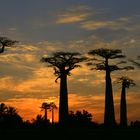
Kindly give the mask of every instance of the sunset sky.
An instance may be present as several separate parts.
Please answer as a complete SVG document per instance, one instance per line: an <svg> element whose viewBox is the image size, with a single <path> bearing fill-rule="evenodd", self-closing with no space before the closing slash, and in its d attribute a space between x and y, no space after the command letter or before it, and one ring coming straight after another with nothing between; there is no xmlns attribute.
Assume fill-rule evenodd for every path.
<svg viewBox="0 0 140 140"><path fill-rule="evenodd" d="M0 54L0 101L17 108L18 112L25 120L35 118L37 114L43 113L40 109L41 103L46 101L49 102L54 101L58 107L59 103L59 81L55 84L55 77L53 74L53 69L49 68L43 63L39 62L43 55L49 55L53 52L60 51L77 51L85 55L90 50L98 48L103 48L122 49L123 54L127 55L127 59L136 59L139 54L140 56L140 0L0 0L0 36L5 36L15 40L19 41L15 48L7 48L3 54ZM91 71L90 68L82 64L82 68L79 68L72 71L72 75L68 79L69 101L69 110L86 110L93 114L93 120L100 123L103 122L104 112L104 88L105 84L104 77L104 72L100 71ZM115 107L116 120L119 122L119 113L120 99L121 85L115 83L116 78L120 76L128 76L134 80L137 85L127 90L127 96L128 118L129 122L131 121L140 120L140 71L136 66L134 71L125 72L127 71L116 72L112 73L113 91ZM56 109L56 121L58 117L58 112ZM128 65L133 64L128 61Z"/></svg>

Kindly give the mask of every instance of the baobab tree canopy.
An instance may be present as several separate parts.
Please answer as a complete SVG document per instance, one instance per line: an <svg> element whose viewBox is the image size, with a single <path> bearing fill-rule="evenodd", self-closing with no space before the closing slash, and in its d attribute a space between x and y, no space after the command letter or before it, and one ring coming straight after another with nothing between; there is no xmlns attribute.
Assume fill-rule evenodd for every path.
<svg viewBox="0 0 140 140"><path fill-rule="evenodd" d="M123 58L126 56L121 54L122 52L122 51L118 49L113 49L115 50L111 49L101 48L100 49L96 49L89 52L88 54L93 55L97 55L102 57L106 59L112 59L119 58Z"/></svg>
<svg viewBox="0 0 140 140"><path fill-rule="evenodd" d="M130 77L123 76L117 79L119 80L116 82L121 83L125 86L123 87L130 88L128 87L133 86L137 85L133 82L135 81L129 78Z"/></svg>
<svg viewBox="0 0 140 140"><path fill-rule="evenodd" d="M87 58L81 57L80 53L72 52L56 52L52 54L52 57L43 57L42 60L44 62L48 62L48 65L49 67L53 67L55 72L54 73L57 77L58 75L57 79L61 77L62 74L70 75L70 71L75 68L77 67L81 67L80 66L78 63L83 61Z"/></svg>
<svg viewBox="0 0 140 140"><path fill-rule="evenodd" d="M49 104L45 102L43 104L42 102L41 108L44 109L50 109L50 104Z"/></svg>
<svg viewBox="0 0 140 140"><path fill-rule="evenodd" d="M0 48L0 53L3 53L5 48L6 47L10 47L14 45L14 44L18 42L19 41L8 39L10 38L4 37L0 37L0 44L1 50Z"/></svg>
<svg viewBox="0 0 140 140"><path fill-rule="evenodd" d="M123 69L128 70L133 69L133 67L129 66L122 67L118 66L121 64L125 64L127 62L125 61L119 61L119 62L114 64L110 64L106 65L107 64L109 59L124 58L127 56L121 54L122 52L121 50L117 49L113 49L99 48L101 49L97 49L89 51L88 55L89 54L91 56L99 56L106 60L104 60L96 58L92 58L88 60L93 61L97 62L98 63L89 62L88 65L96 66L94 67L96 68L91 68L91 70L95 70L93 69L100 70L104 70L108 69L110 72L118 70L125 70Z"/></svg>

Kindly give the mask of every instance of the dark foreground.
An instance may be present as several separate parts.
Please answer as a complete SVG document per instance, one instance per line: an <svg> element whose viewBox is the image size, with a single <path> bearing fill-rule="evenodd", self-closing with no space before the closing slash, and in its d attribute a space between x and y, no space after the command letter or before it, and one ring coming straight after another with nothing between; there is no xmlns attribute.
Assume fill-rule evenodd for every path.
<svg viewBox="0 0 140 140"><path fill-rule="evenodd" d="M118 139L118 140L123 138L125 140L129 139L133 140L138 139L140 138L140 129L89 129L67 128L57 128L57 129L52 128L50 129L22 129L24 130L18 129L10 129L0 130L0 140L4 140L9 139L13 140L16 139L20 140L21 139L36 139L40 140L42 139L46 140L53 139L66 139L64 140L71 139L76 139L78 140L83 139L87 140L92 139L98 140L99 139L107 139L111 140Z"/></svg>

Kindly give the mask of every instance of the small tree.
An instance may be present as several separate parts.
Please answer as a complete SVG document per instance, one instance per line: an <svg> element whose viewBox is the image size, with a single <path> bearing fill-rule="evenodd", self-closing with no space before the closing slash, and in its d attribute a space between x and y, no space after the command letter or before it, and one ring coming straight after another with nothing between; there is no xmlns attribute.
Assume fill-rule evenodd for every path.
<svg viewBox="0 0 140 140"><path fill-rule="evenodd" d="M115 118L114 107L113 94L112 85L111 76L111 72L118 70L128 69L132 69L132 67L131 66L127 66L122 68L118 66L119 64L126 63L125 61L121 61L115 64L110 65L109 62L110 59L122 58L126 57L120 53L122 53L122 51L118 49L111 49L99 48L101 49L90 50L88 54L93 58L90 58L89 61L92 61L87 64L95 67L90 70L104 70L106 73L105 79L106 83L105 92L105 107L104 120L104 124L107 126L114 126L115 124ZM95 57L98 56L104 59L99 59ZM94 62L95 60L95 64Z"/></svg>
<svg viewBox="0 0 140 140"><path fill-rule="evenodd" d="M81 66L77 64L85 60L79 53L65 52L55 52L57 53L53 53L51 57L45 57L45 55L42 59L42 61L48 63L48 66L53 67L55 72L54 73L57 77L55 81L57 82L57 81L60 77L60 93L59 110L59 123L64 125L67 124L68 120L68 98L67 81L67 76L71 74L69 73L74 69Z"/></svg>
<svg viewBox="0 0 140 140"><path fill-rule="evenodd" d="M0 53L3 53L5 51L5 47L10 47L14 45L16 42L17 44L17 41L9 39L10 38L4 37L0 37Z"/></svg>
<svg viewBox="0 0 140 140"><path fill-rule="evenodd" d="M57 107L54 102L52 102L50 103L50 107L52 114L52 124L54 124L54 109L57 109Z"/></svg>
<svg viewBox="0 0 140 140"><path fill-rule="evenodd" d="M123 77L118 78L118 83L121 83L122 87L121 93L120 108L120 124L122 127L126 127L127 125L127 112L126 97L126 88L128 88L132 86L135 86L135 84L133 80L127 77L121 76Z"/></svg>
<svg viewBox="0 0 140 140"><path fill-rule="evenodd" d="M50 104L45 102L43 104L42 102L41 109L45 110L44 111L44 119L47 123L48 119L47 110L50 109Z"/></svg>

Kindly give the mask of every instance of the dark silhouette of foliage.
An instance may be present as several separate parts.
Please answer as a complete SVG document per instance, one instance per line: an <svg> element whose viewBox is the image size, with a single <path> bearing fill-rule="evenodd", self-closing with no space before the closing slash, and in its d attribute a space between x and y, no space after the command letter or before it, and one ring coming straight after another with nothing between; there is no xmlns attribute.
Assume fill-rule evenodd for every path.
<svg viewBox="0 0 140 140"><path fill-rule="evenodd" d="M60 93L59 110L59 123L65 125L67 124L68 118L68 98L67 81L67 77L74 68L80 67L79 63L85 60L79 53L65 52L56 52L52 54L53 55L49 57L45 57L45 55L42 59L42 62L45 62L49 65L47 66L53 67L55 72L54 73L57 77L55 81L57 82L57 81L60 77Z"/></svg>
<svg viewBox="0 0 140 140"><path fill-rule="evenodd" d="M34 119L31 122L27 120L28 121L19 122L17 124L17 117L15 122L12 117L12 119L10 114L10 118L12 121L7 121L7 117L6 119L5 115L3 120L2 118L2 114L4 115L7 109L6 109L8 106L4 104L0 104L1 113L0 120L0 134L2 138L7 139L12 139L27 138L28 135L32 138L30 139L38 138L40 139L46 137L62 139L63 137L66 138L65 136L72 139L74 135L75 136L78 136L79 139L84 138L91 138L93 135L95 139L99 138L103 139L108 137L108 134L112 140L115 136L115 138L117 137L118 138L124 134L125 138L132 136L133 138L139 134L140 123L139 121L135 121L131 123L131 125L124 129L124 128L117 127L113 129L108 129L101 124L94 123L92 120L92 115L88 112L84 110L82 111L75 111L77 112L70 111L69 114L69 125L66 126L68 127L61 127L63 126L58 123L52 124L48 122L49 123L45 123L45 121L44 116L39 115ZM13 109L10 108L8 112L13 115L16 113L15 108Z"/></svg>
<svg viewBox="0 0 140 140"><path fill-rule="evenodd" d="M12 47L16 42L17 44L17 41L9 39L10 38L4 37L0 37L0 46L1 50L0 48L0 53L3 53L5 51L5 47Z"/></svg>
<svg viewBox="0 0 140 140"><path fill-rule="evenodd" d="M47 123L48 119L47 110L51 109L50 108L50 104L45 102L43 104L42 102L41 109L45 110L44 111L44 119Z"/></svg>
<svg viewBox="0 0 140 140"><path fill-rule="evenodd" d="M92 114L85 110L81 111L79 111L79 110L75 112L71 111L69 113L69 124L72 126L80 127L80 126L84 127L89 126L92 122Z"/></svg>
<svg viewBox="0 0 140 140"><path fill-rule="evenodd" d="M122 52L121 50L117 49L110 49L100 48L102 49L97 49L89 51L89 53L88 53L92 58L89 59L90 62L87 64L90 66L94 66L90 69L93 70L104 70L106 73L105 79L106 83L105 94L105 107L104 120L104 124L109 127L110 126L114 126L115 124L114 104L113 97L112 85L111 78L111 72L118 70L122 70L127 69L125 70L133 69L133 67L129 66L123 67L119 67L119 64L127 63L125 61L121 61L115 64L109 64L109 59L111 59L124 58L125 56L121 54ZM98 59L98 57L96 59L96 55L102 58L104 59Z"/></svg>
<svg viewBox="0 0 140 140"><path fill-rule="evenodd" d="M44 102L43 104L42 102L41 109L44 110L44 119L47 123L49 121L47 115L48 117L47 113L48 115L47 110L50 110L52 113L52 124L54 124L54 109L57 109L57 107L54 102L48 103Z"/></svg>
<svg viewBox="0 0 140 140"><path fill-rule="evenodd" d="M132 128L139 129L140 129L140 121L138 120L134 121L131 121L130 127Z"/></svg>
<svg viewBox="0 0 140 140"><path fill-rule="evenodd" d="M52 113L52 124L54 124L54 109L57 109L57 107L54 102L52 102L48 105L50 105L50 109Z"/></svg>
<svg viewBox="0 0 140 140"><path fill-rule="evenodd" d="M0 115L1 117L4 113L5 115L6 109L7 111L7 106L3 103L1 103L0 106Z"/></svg>
<svg viewBox="0 0 140 140"><path fill-rule="evenodd" d="M38 115L35 117L37 118L32 120L33 124L33 128L40 128L38 129L42 128L41 129L49 127L50 123L48 119L47 120L43 117L45 116L39 115Z"/></svg>
<svg viewBox="0 0 140 140"><path fill-rule="evenodd" d="M8 128L12 127L13 128L20 127L21 126L23 122L21 117L20 116L17 112L17 111L14 107L8 106L3 103L1 103L0 106L0 127L4 128Z"/></svg>
<svg viewBox="0 0 140 140"><path fill-rule="evenodd" d="M127 127L127 112L126 97L126 88L128 88L132 86L135 86L135 84L133 80L127 77L121 76L123 77L118 78L118 83L121 83L122 87L121 95L120 106L120 126L123 127Z"/></svg>
<svg viewBox="0 0 140 140"><path fill-rule="evenodd" d="M37 124L38 123L43 122L44 124L44 120L45 120L43 116L39 114L36 116L36 119L33 119L32 122Z"/></svg>

